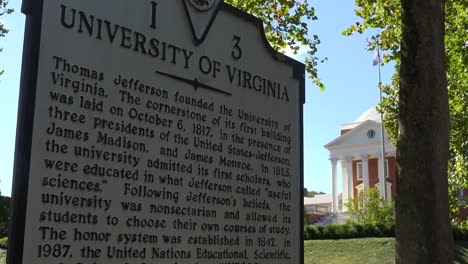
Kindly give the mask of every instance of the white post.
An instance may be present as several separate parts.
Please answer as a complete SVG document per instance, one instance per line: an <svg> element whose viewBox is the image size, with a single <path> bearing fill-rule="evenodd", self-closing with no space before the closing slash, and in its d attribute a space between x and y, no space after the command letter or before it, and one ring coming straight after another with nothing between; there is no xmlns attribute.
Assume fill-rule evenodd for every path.
<svg viewBox="0 0 468 264"><path fill-rule="evenodd" d="M354 198L354 190L353 192L354 186L353 182L352 163L352 157L346 157L346 172L348 180L348 199L353 198Z"/></svg>
<svg viewBox="0 0 468 264"><path fill-rule="evenodd" d="M364 189L365 191L369 189L369 174L368 163L369 159L367 154L363 154L362 156L361 154L362 165L363 181Z"/></svg>
<svg viewBox="0 0 468 264"><path fill-rule="evenodd" d="M337 184L337 172L336 174L337 166L337 159L335 158L330 158L330 160L332 164L332 213L337 213L338 211L338 203Z"/></svg>
<svg viewBox="0 0 468 264"><path fill-rule="evenodd" d="M386 180L384 174L385 174L384 171L385 170L383 166L385 166L385 161L384 157L382 162L382 154L381 154L377 156L379 157L378 164L378 170L379 186L379 190L381 198L383 198L385 201L386 199L385 195L386 191Z"/></svg>
<svg viewBox="0 0 468 264"><path fill-rule="evenodd" d="M346 164L344 160L340 160L342 168L342 182L343 180L342 189L342 202L343 208L342 206L342 211L345 211L346 209L344 206L348 197L348 180L346 170Z"/></svg>

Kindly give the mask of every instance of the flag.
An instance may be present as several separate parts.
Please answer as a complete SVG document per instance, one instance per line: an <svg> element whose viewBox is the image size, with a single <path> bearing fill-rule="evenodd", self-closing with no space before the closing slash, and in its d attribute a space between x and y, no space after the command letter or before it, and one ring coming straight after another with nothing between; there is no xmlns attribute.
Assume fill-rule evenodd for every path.
<svg viewBox="0 0 468 264"><path fill-rule="evenodd" d="M377 46L377 50L374 57L373 62L373 66L375 66L379 64L380 62L380 56L379 49Z"/></svg>

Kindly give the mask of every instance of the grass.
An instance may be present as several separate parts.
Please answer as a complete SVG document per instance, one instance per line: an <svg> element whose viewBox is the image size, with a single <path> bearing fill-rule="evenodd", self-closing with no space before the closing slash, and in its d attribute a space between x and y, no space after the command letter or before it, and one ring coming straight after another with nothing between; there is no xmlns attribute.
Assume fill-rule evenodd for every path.
<svg viewBox="0 0 468 264"><path fill-rule="evenodd" d="M305 264L352 264L356 263L365 264L381 264L394 263L394 257L395 251L393 238L364 238L362 239L330 240L311 240L304 243Z"/></svg>
<svg viewBox="0 0 468 264"><path fill-rule="evenodd" d="M305 264L375 264L381 264L394 263L394 257L395 251L393 238L364 238L362 239L330 240L317 240L305 241L304 251L305 255ZM456 242L455 256L457 264L468 264L468 241ZM6 264L6 250L0 249L0 264Z"/></svg>
<svg viewBox="0 0 468 264"><path fill-rule="evenodd" d="M0 264L5 264L6 262L6 250L2 249L0 249Z"/></svg>
<svg viewBox="0 0 468 264"><path fill-rule="evenodd" d="M357 263L362 264L391 264L395 263L395 246L394 238L364 238L362 239L330 240L317 240L305 241L304 246L305 264L353 264ZM456 241L455 256L455 263L460 264L468 264L468 241Z"/></svg>

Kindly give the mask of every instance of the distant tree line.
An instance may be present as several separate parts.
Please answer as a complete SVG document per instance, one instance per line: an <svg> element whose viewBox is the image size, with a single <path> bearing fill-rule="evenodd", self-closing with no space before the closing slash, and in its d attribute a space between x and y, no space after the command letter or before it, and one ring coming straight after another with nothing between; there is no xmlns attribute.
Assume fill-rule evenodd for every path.
<svg viewBox="0 0 468 264"><path fill-rule="evenodd" d="M305 192L306 196L310 196L308 197L322 194L326 194L325 193L320 191L321 192L313 191L307 191L306 194Z"/></svg>
<svg viewBox="0 0 468 264"><path fill-rule="evenodd" d="M10 212L10 197L0 195L0 238L8 236L8 228Z"/></svg>

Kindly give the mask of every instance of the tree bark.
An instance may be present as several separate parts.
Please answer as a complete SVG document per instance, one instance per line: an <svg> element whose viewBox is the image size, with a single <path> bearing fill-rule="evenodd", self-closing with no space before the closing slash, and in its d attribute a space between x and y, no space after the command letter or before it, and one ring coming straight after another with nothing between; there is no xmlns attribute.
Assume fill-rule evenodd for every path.
<svg viewBox="0 0 468 264"><path fill-rule="evenodd" d="M401 47L399 126L399 131L397 147L397 160L398 168L396 210L396 262L413 264L422 263L440 263L444 264L453 263L454 259L454 246L449 217L447 169L449 149L449 117L447 87L445 71L444 28L444 0L402 0L402 19L403 31Z"/></svg>

